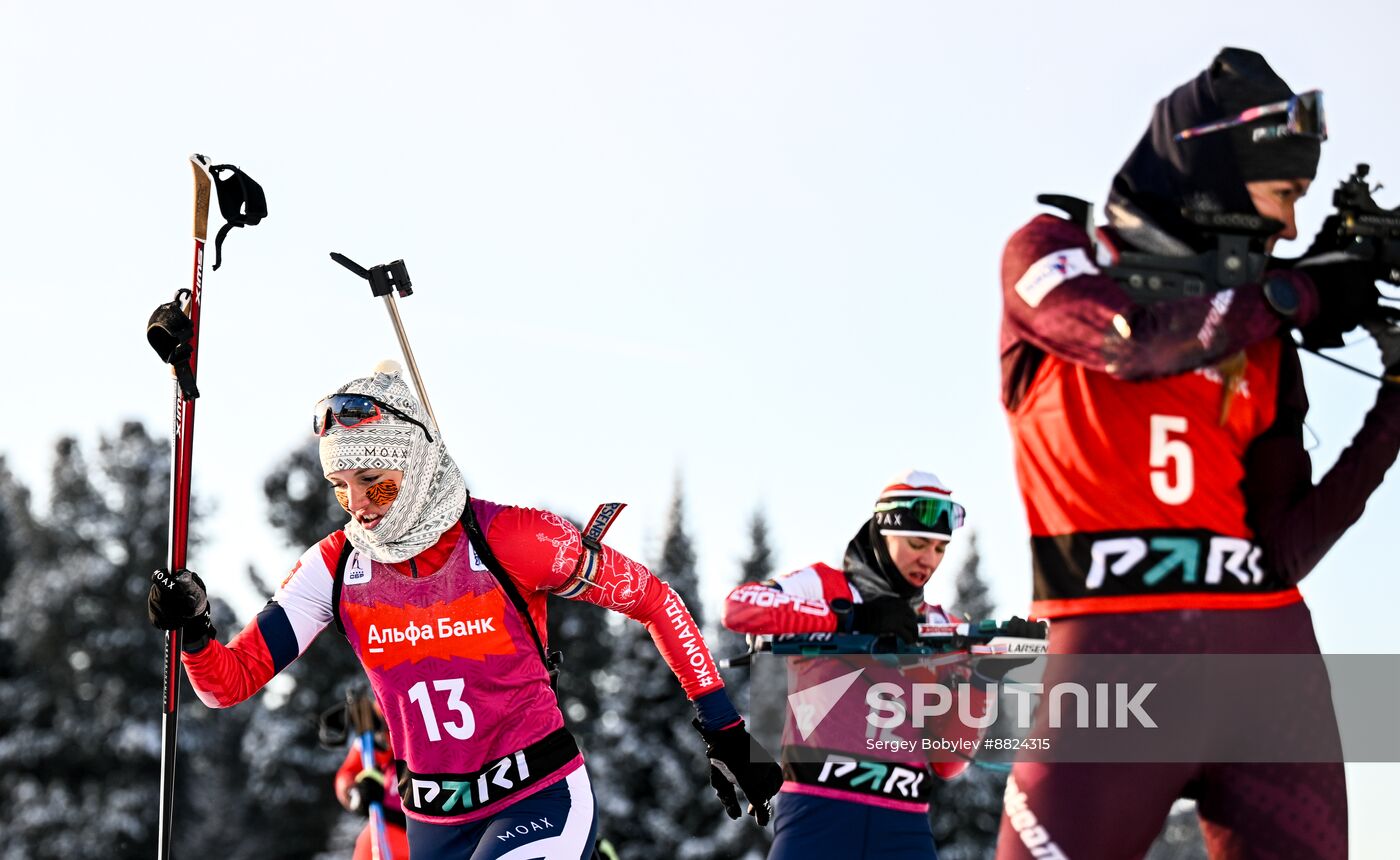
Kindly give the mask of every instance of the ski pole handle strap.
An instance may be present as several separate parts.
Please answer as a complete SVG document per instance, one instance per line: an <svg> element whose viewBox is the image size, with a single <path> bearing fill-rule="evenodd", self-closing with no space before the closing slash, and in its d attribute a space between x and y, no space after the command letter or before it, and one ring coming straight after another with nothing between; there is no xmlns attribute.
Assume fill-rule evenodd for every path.
<svg viewBox="0 0 1400 860"><path fill-rule="evenodd" d="M158 306L148 320L147 331L148 342L163 361L171 365L180 388L181 394L186 400L195 400L199 395L190 361L193 355L192 343L195 333L192 321L181 306L181 296L188 292L182 290L176 299Z"/></svg>
<svg viewBox="0 0 1400 860"><path fill-rule="evenodd" d="M215 238L216 258L213 269L218 270L221 264L221 250L223 241L232 228L258 224L268 213L264 190L258 183L234 165L224 164L210 168L217 193L221 213L225 221ZM226 177L220 174L226 171L231 174Z"/></svg>

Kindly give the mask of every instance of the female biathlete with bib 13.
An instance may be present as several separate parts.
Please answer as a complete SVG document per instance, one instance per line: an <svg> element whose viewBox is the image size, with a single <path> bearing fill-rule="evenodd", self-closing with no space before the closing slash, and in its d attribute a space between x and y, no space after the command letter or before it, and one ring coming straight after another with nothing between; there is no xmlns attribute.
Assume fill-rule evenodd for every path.
<svg viewBox="0 0 1400 860"><path fill-rule="evenodd" d="M148 602L152 622L165 629L184 628L182 663L200 699L213 708L244 701L299 656L325 627L335 624L359 657L386 721L413 860L589 857L594 846L597 816L582 756L566 728L551 685L545 637L546 596L551 593L608 607L644 623L698 713L695 722L711 760L711 783L732 818L741 814L734 786L743 790L760 825L767 822L769 800L781 784L780 768L753 742L724 691L713 660L680 596L636 562L597 542L616 508L603 507L585 534L554 513L475 500L420 404L410 393L397 364L386 361L369 376L353 380L317 405L314 418L323 470L351 521L305 552L263 611L225 646L215 640L202 581L190 571L156 571Z"/></svg>

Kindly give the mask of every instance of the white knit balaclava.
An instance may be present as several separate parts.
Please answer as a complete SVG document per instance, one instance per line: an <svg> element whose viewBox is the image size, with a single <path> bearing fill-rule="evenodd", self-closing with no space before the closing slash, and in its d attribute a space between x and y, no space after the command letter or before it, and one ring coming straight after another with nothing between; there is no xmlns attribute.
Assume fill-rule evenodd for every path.
<svg viewBox="0 0 1400 860"><path fill-rule="evenodd" d="M421 428L385 411L377 420L348 429L331 419L327 433L321 437L319 454L325 475L345 469L392 469L404 472L399 493L375 529L367 530L352 518L343 529L352 545L375 561L388 563L403 562L436 543L440 535L460 519L467 499L464 478L443 445L439 433L403 379L401 366L391 360L379 363L370 376L350 381L334 393L366 394L397 409L423 423L432 432L432 443Z"/></svg>

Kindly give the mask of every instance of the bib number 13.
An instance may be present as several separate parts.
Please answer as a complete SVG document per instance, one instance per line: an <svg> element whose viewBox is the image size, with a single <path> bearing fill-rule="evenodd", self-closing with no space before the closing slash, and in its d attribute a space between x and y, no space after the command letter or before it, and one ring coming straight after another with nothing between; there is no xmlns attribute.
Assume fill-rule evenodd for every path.
<svg viewBox="0 0 1400 860"><path fill-rule="evenodd" d="M439 723L426 681L416 682L409 690L409 699L419 706L429 739L436 742L442 740L443 729L452 737L459 740L469 739L475 732L475 723L473 711L462 696L466 681L460 677L432 681L433 690L447 693L446 709L459 715L456 720L447 720Z"/></svg>
<svg viewBox="0 0 1400 860"><path fill-rule="evenodd" d="M1163 503L1169 505L1180 505L1189 500L1194 491L1194 464L1193 451L1185 439L1172 437L1184 435L1188 428L1187 419L1183 416L1154 414L1150 416L1150 449L1149 453L1150 485L1155 496Z"/></svg>

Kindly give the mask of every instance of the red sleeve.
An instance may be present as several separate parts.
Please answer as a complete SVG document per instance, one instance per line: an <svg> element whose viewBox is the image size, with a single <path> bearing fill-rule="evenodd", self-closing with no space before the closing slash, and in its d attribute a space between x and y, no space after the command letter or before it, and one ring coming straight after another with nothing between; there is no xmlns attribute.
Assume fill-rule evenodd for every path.
<svg viewBox="0 0 1400 860"><path fill-rule="evenodd" d="M722 622L727 629L744 634L791 634L836 631L836 617L825 600L804 598L785 593L775 585L760 583L744 583L731 591L724 602Z"/></svg>
<svg viewBox="0 0 1400 860"><path fill-rule="evenodd" d="M268 683L275 674L273 658L263 638L258 620L254 619L225 646L214 640L198 652L182 654L182 662L199 699L207 706L217 708L229 707L246 700Z"/></svg>
<svg viewBox="0 0 1400 860"><path fill-rule="evenodd" d="M715 663L694 621L679 595L666 583L654 577L646 567L604 545L590 584L576 598L622 613L644 625L690 700L723 687ZM491 550L524 593L557 591L564 587L574 572L582 549L581 536L572 524L551 512L507 506L492 521L487 534Z"/></svg>
<svg viewBox="0 0 1400 860"><path fill-rule="evenodd" d="M1209 365L1277 333L1282 322L1267 303L1260 284L1248 284L1211 295L1139 305L1110 277L1099 272L1086 233L1065 219L1041 214L1011 237L1005 250L1002 265L1004 311L1002 341L1003 355L1022 340L1058 358L1126 380L1162 377ZM1297 271L1282 270L1271 273L1292 279L1300 297L1299 322L1312 318L1318 303L1312 281Z"/></svg>
<svg viewBox="0 0 1400 860"><path fill-rule="evenodd" d="M1368 500L1400 453L1400 387L1383 383L1358 433L1317 485L1312 484L1312 462L1303 440L1303 423L1308 407L1297 350L1286 344L1280 352L1279 399L1275 424L1252 442L1246 453L1244 487L1248 523L1254 529L1256 542L1263 547L1268 565L1290 583L1300 582L1362 514Z"/></svg>
<svg viewBox="0 0 1400 860"><path fill-rule="evenodd" d="M246 700L268 683L270 679L296 659L331 621L332 571L345 540L343 532L337 532L307 550L261 612L225 646L215 641L194 654L182 654L182 662L200 700L210 707L227 707Z"/></svg>
<svg viewBox="0 0 1400 860"><path fill-rule="evenodd" d="M353 785L356 777L363 769L361 755L357 746L352 743L344 761L336 772L334 784L336 797L343 807L348 803L348 788Z"/></svg>
<svg viewBox="0 0 1400 860"><path fill-rule="evenodd" d="M820 563L761 583L744 583L729 593L724 604L722 622L726 628L740 633L773 635L837 631L837 619L829 604L836 598L852 599L851 590L843 572Z"/></svg>

